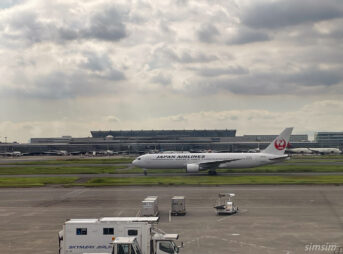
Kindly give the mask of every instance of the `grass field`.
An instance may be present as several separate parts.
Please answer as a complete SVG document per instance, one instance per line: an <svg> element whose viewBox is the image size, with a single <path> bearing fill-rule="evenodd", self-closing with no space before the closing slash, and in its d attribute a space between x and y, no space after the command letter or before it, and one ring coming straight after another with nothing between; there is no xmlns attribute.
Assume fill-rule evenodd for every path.
<svg viewBox="0 0 343 254"><path fill-rule="evenodd" d="M126 174L143 173L142 169L136 167L128 168L129 164L127 165L90 165L86 166L70 165L66 166L58 165L51 165L44 167L44 165L39 166L35 165L23 165L12 167L8 167L4 166L0 167L0 175L23 175L46 174L101 174L105 173L112 174ZM292 164L278 164L254 168L236 169L218 169L217 172L220 173L274 173L281 172L279 173L296 172L343 172L343 164L333 165L318 164L310 165L303 165L300 163L296 165ZM185 169L155 169L153 170L148 170L148 174L167 173L180 173L185 172Z"/></svg>
<svg viewBox="0 0 343 254"><path fill-rule="evenodd" d="M306 172L343 172L343 165L300 165L302 164L296 165L288 165L282 164L280 165L277 164L273 165L265 166L253 168L235 169L217 169L216 171L219 173L274 173L281 172L279 173ZM155 169L151 170L147 170L149 174L164 173L178 173L185 172L185 169L168 169L170 170L162 169ZM139 168L134 167L130 169L119 169L114 173L143 173L143 170Z"/></svg>
<svg viewBox="0 0 343 254"><path fill-rule="evenodd" d="M136 177L117 177L99 178L96 174L106 173L111 174L132 174L136 173L143 174L143 170L135 167L131 167L132 157L106 158L74 158L38 161L12 162L6 165L4 161L0 169L0 187L32 187L48 185L77 186L108 186L141 185L216 185L239 184L343 184L343 175L293 176L272 176L254 175L234 176L226 175L221 177L220 173L263 173L314 172L343 172L343 156L339 155L332 155L328 156L294 156L289 160L284 163L247 169L218 169L219 176L179 176L157 177L153 174L160 173L178 173L185 172L185 169L172 169L168 170L162 169L152 170L148 170L149 176L145 177L140 176ZM52 174L94 174L94 177L85 182L77 181L80 177L48 177ZM43 175L46 174L46 177L1 177L1 175ZM124 164L122 165L108 165L110 164Z"/></svg>
<svg viewBox="0 0 343 254"><path fill-rule="evenodd" d="M343 165L300 165L302 164L297 165L277 164L273 164L275 165L271 165L254 168L242 169L228 169L216 170L219 172L225 172L244 173L242 172L262 173L291 172L343 172Z"/></svg>
<svg viewBox="0 0 343 254"><path fill-rule="evenodd" d="M343 184L343 176L335 176L329 175L327 176L215 176L217 177L209 176L193 176L183 177L179 176L169 177L156 177L148 176L150 177L127 178L94 178L81 185L94 187L101 186L114 186L137 185L218 185L241 184Z"/></svg>
<svg viewBox="0 0 343 254"><path fill-rule="evenodd" d="M0 170L0 175L10 175L59 174L101 174L105 173L112 174L126 174L143 173L142 169L131 166L132 157L114 157L107 158L101 157L103 158L74 158L37 161L25 161L23 162L17 161L6 164L3 161ZM217 173L274 173L279 172L283 173L292 172L343 172L343 160L343 156L339 155L332 155L328 156L292 156L292 158L283 163L254 168L238 169L218 169ZM178 173L185 172L185 169L172 169L168 170L162 169L158 169L154 170L148 170L148 174L165 173Z"/></svg>

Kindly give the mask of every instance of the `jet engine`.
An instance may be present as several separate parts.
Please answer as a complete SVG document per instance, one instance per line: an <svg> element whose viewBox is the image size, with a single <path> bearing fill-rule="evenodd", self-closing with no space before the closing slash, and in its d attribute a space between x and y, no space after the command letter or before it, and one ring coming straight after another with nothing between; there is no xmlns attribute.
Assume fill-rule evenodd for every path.
<svg viewBox="0 0 343 254"><path fill-rule="evenodd" d="M194 173L199 172L200 168L198 164L196 164L192 163L194 164L187 164L187 173Z"/></svg>

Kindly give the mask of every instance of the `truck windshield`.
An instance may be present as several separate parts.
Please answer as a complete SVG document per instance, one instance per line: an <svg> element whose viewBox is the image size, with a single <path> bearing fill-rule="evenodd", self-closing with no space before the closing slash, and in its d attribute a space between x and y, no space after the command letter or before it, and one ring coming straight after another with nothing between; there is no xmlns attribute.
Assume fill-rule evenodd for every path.
<svg viewBox="0 0 343 254"><path fill-rule="evenodd" d="M120 254L129 254L129 245L127 244L121 244L117 246L117 253Z"/></svg>
<svg viewBox="0 0 343 254"><path fill-rule="evenodd" d="M175 253L175 248L173 247L177 247L170 241L161 241L159 247L160 250L166 253L173 254Z"/></svg>

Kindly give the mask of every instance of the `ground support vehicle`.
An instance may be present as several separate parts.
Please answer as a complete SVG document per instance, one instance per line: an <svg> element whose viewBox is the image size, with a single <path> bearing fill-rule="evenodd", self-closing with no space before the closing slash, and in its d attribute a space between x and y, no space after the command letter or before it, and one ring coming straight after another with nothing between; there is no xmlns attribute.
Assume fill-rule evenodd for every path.
<svg viewBox="0 0 343 254"><path fill-rule="evenodd" d="M213 207L216 209L216 214L219 215L231 215L237 213L239 209L237 205L236 207L232 199L235 195L234 193L219 193L218 196L217 204Z"/></svg>
<svg viewBox="0 0 343 254"><path fill-rule="evenodd" d="M169 250L174 249L174 252L163 252L163 250L153 253L177 253L178 249L174 241L178 239L178 234L167 234L155 226L159 222L159 217L105 217L98 219L72 219L65 222L63 226L63 230L59 232L59 253L62 254L101 253L112 253L113 249L112 242L118 237L134 237L143 254L144 253L150 254L150 250L156 250L162 246L170 246Z"/></svg>
<svg viewBox="0 0 343 254"><path fill-rule="evenodd" d="M176 216L182 215L182 216L186 214L186 213L185 196L174 196L171 200L171 215Z"/></svg>

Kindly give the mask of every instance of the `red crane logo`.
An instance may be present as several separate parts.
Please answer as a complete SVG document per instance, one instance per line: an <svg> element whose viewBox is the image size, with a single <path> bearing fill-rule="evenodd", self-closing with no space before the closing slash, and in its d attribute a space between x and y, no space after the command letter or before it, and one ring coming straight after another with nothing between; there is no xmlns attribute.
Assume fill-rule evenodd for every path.
<svg viewBox="0 0 343 254"><path fill-rule="evenodd" d="M274 145L277 150L281 150L280 151L285 149L287 144L288 143L284 140L286 139L281 138L283 139L279 139L275 140Z"/></svg>

